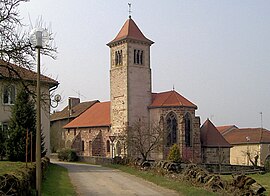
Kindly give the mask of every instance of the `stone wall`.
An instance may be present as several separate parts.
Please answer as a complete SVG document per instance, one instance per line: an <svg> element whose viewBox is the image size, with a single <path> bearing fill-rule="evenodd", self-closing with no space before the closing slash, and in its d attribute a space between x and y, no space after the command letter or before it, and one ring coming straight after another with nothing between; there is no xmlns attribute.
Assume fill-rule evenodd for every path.
<svg viewBox="0 0 270 196"><path fill-rule="evenodd" d="M210 147L212 148L202 148L202 162L208 164L218 164L220 163L225 164L229 164L230 162L230 148L214 147Z"/></svg>
<svg viewBox="0 0 270 196"><path fill-rule="evenodd" d="M107 157L111 157L111 149L109 137L111 135L110 128L111 127L96 127L92 128L85 128L71 129L66 131L66 147L69 148L75 149L77 151L78 155L85 156L94 156Z"/></svg>
<svg viewBox="0 0 270 196"><path fill-rule="evenodd" d="M99 157L82 156L79 156L79 161L93 164L98 164L102 165L106 164L110 164L112 163L112 159L111 158Z"/></svg>

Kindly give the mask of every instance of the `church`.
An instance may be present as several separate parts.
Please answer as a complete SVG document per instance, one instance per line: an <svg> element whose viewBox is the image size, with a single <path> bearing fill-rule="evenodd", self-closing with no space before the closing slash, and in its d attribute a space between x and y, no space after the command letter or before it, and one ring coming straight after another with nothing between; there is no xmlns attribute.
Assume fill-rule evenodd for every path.
<svg viewBox="0 0 270 196"><path fill-rule="evenodd" d="M158 160L167 158L170 149L175 143L179 147L182 160L197 163L202 163L202 150L200 130L200 119L196 114L197 106L173 89L165 92L152 93L151 57L150 48L154 42L146 37L139 28L130 15L114 39L107 44L110 49L110 101L106 102L97 102L76 118L64 126L65 132L65 146L76 149L79 154L83 156L95 156L106 157L123 156L128 153L119 138L125 131L131 131L130 127L139 121L145 123L149 128L153 124L158 124L163 131L163 145L159 148L150 154L149 159L153 159ZM229 143L225 148L230 149Z"/></svg>

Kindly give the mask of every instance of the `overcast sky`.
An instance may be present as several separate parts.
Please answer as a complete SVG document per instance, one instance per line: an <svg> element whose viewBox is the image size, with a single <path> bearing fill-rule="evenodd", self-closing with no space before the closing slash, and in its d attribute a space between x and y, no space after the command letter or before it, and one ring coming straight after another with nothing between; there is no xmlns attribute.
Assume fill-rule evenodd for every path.
<svg viewBox="0 0 270 196"><path fill-rule="evenodd" d="M42 58L42 67L43 73L56 79L61 83L57 91L62 95L63 102L58 109L63 108L66 104L69 96L78 97L79 93L82 101L97 99L101 101L106 101L110 99L109 94L109 48L105 45L115 37L124 23L128 18L128 2L132 2L132 17L146 37L156 42L151 46L151 63L153 83L153 92L171 91L174 85L175 90L198 106L197 115L201 117L201 124L209 117L216 126L232 124L242 127L261 127L261 111L263 119L263 127L270 129L270 10L270 0L174 0L168 1L146 0L116 0L110 1L102 0L31 0L30 2L21 4L20 9L25 24L29 24L29 17L34 24L38 16L42 16L44 22L51 25L52 31L56 34L55 39L58 50L58 56L57 60Z"/></svg>

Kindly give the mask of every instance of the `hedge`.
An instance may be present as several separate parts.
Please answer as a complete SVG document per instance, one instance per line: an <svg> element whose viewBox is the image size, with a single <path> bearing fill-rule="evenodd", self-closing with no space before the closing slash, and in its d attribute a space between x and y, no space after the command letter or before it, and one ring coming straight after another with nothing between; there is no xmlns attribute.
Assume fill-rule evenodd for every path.
<svg viewBox="0 0 270 196"><path fill-rule="evenodd" d="M5 173L7 174L0 175L0 195L23 195L21 196L35 195L35 191L36 173L36 167L35 162L34 164L30 165L26 168L19 169L11 173ZM43 177L44 177L45 172L50 162L49 158L45 157L41 159L41 165Z"/></svg>

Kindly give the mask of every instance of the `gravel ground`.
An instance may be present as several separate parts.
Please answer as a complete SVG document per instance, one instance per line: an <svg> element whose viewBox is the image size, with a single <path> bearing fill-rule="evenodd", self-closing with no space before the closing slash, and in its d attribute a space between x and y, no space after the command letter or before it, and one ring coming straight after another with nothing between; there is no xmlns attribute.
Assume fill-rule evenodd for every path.
<svg viewBox="0 0 270 196"><path fill-rule="evenodd" d="M177 192L160 187L150 182L144 180L135 176L122 172L118 170L104 167L97 165L82 164L78 163L57 162L53 162L68 169L70 178L72 183L75 187L78 195L97 196L129 196L133 195L142 196L174 196L179 195Z"/></svg>

